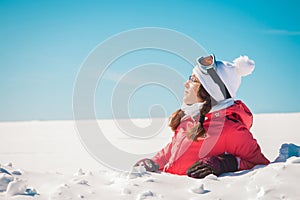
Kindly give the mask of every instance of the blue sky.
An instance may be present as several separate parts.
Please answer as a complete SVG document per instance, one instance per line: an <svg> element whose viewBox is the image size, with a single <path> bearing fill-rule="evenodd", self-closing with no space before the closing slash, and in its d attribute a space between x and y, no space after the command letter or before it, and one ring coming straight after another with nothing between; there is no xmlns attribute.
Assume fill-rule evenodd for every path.
<svg viewBox="0 0 300 200"><path fill-rule="evenodd" d="M56 0L46 1L30 1L0 0L0 45L0 117L0 121L73 119L72 100L73 89L80 67L91 51L100 43L112 36L121 32L133 29L147 27L159 27L175 30L192 38L200 44L208 51L216 54L217 58L224 60L231 61L240 55L247 55L256 62L256 68L253 74L244 79L238 93L238 98L246 102L254 113L267 113L300 112L299 100L300 96L299 86L300 68L296 60L300 57L300 16L299 11L300 5L299 1L171 1L167 0L141 1L60 1ZM188 77L192 67L177 57L164 52L152 50L146 50L128 55L110 67L103 81L102 86L98 86L95 97L95 111L98 118L111 118L111 96L119 78L138 65L154 62L163 64L175 69L184 77ZM163 105L166 117L177 109L180 104L180 95L176 98L170 91L158 85L142 86L126 103L131 117L147 117L149 109L154 105ZM148 77L149 73L141 74L139 78ZM125 117L124 113L117 117ZM157 116L162 115L159 111Z"/></svg>

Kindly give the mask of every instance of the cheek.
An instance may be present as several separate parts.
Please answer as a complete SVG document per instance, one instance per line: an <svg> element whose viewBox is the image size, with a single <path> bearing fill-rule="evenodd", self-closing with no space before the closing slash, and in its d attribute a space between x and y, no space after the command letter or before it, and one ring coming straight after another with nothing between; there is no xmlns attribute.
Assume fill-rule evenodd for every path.
<svg viewBox="0 0 300 200"><path fill-rule="evenodd" d="M196 85L198 86L195 86L192 88L196 96L198 93L198 89L199 91L200 86Z"/></svg>

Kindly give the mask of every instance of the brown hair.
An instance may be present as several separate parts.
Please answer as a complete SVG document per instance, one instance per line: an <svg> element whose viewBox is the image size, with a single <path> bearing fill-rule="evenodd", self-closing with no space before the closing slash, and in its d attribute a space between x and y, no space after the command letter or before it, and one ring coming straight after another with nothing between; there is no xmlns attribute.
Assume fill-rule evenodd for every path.
<svg viewBox="0 0 300 200"><path fill-rule="evenodd" d="M202 107L200 111L200 117L199 121L194 127L189 130L188 129L187 135L188 139L195 141L200 137L205 137L206 133L206 131L203 125L205 117L206 114L211 110L212 106L216 105L217 104L216 100L214 100L204 88L201 84L200 86L197 94L200 99L201 99L205 102ZM169 117L169 125L173 131L175 131L180 123L181 122L181 118L184 116L184 112L180 109L176 111Z"/></svg>

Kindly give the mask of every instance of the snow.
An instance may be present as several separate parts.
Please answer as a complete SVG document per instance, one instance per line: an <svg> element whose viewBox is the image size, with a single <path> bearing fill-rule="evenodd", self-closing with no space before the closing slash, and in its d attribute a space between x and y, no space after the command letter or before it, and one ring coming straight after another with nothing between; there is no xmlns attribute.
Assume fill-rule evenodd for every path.
<svg viewBox="0 0 300 200"><path fill-rule="evenodd" d="M77 199L121 199L125 200L156 199L186 199L190 200L203 199L226 199L235 200L246 199L250 200L255 199L299 199L300 195L298 183L300 175L300 157L291 157L286 162L272 163L267 166L257 166L251 170L228 173L218 177L210 175L203 179L197 179L164 173L149 173L140 168L130 172L122 172L114 171L103 166L91 157L83 147L77 134L74 121L32 121L28 122L0 122L0 199L39 199L44 200L49 199L54 200ZM280 146L284 143L300 144L300 113L289 113L287 114L258 114L254 116L254 125L252 129L254 137L258 140L263 152L270 160L274 160L278 154ZM166 126L157 136L149 140L137 141L121 134L112 120L100 120L102 128L116 134L106 135L111 142L130 152L135 151L139 152L156 151L170 140L172 133ZM136 119L135 124L142 126L150 123L148 119Z"/></svg>

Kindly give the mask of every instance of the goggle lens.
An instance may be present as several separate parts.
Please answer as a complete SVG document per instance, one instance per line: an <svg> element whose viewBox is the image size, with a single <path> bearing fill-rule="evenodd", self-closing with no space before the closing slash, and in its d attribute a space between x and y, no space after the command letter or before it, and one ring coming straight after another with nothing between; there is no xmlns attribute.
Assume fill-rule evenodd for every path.
<svg viewBox="0 0 300 200"><path fill-rule="evenodd" d="M207 69L213 68L216 69L215 58L215 57L213 54L205 57L201 57L197 59L197 62L200 68L203 73L207 74Z"/></svg>
<svg viewBox="0 0 300 200"><path fill-rule="evenodd" d="M201 65L205 66L209 66L213 64L214 60L214 58L211 54L210 56L204 57L199 58L198 61Z"/></svg>

